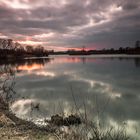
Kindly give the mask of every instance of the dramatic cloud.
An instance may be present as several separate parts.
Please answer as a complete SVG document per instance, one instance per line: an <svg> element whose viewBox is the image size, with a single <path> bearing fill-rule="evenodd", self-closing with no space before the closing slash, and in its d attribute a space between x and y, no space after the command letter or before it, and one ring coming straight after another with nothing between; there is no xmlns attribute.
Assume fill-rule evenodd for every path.
<svg viewBox="0 0 140 140"><path fill-rule="evenodd" d="M30 42L39 43L43 45L49 49L59 49L73 47L80 47L84 45L91 48L95 48L114 47L114 48L130 46L134 45L134 42L139 39L140 33L140 21L139 23L140 15L140 0L115 0L117 1L109 0L60 0L4 0L0 0L0 37L12 38L17 41L24 43Z"/></svg>

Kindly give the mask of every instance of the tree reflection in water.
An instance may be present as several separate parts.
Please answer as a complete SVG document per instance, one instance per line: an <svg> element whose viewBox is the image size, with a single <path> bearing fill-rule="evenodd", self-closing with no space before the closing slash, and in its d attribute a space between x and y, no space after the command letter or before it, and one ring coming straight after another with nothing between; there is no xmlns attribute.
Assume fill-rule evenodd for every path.
<svg viewBox="0 0 140 140"><path fill-rule="evenodd" d="M42 65L42 67L47 63L50 61L47 57L46 59L24 59L17 61L0 61L0 108L4 108L6 109L8 108L9 110L9 105L13 102L15 101L18 96L15 91L14 89L15 83L16 85L15 81L15 77L16 73L19 73L26 68L29 69L36 68L40 68Z"/></svg>

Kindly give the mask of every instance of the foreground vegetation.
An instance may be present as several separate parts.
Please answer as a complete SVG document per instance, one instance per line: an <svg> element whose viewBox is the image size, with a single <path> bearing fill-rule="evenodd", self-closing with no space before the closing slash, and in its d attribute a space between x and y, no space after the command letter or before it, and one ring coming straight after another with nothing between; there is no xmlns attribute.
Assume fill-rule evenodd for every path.
<svg viewBox="0 0 140 140"><path fill-rule="evenodd" d="M82 122L82 124L75 124L67 125L67 129L64 125L61 126L60 124L58 125L59 120L56 120L56 123L52 123L47 125L48 126L38 126L31 122L26 121L18 118L13 114L8 111L0 109L0 139L3 140L9 140L7 139L15 140L17 139L22 140L20 139L27 140L44 140L48 139L49 140L50 138L54 140L56 139L57 140L127 140L132 139L126 135L125 127L120 128L116 130L115 128L109 128L106 130L102 130L97 124L90 122L90 124L87 120Z"/></svg>

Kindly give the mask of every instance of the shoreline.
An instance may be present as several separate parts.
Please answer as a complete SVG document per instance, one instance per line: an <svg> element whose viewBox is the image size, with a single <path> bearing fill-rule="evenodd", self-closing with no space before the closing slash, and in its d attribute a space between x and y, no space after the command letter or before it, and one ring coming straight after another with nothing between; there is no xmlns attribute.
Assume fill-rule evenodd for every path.
<svg viewBox="0 0 140 140"><path fill-rule="evenodd" d="M0 101L0 140L47 140L61 140L59 139L68 140L83 140L87 139L94 140L108 140L106 139L113 140L131 140L131 137L127 136L126 131L123 127L119 129L123 131L116 130L112 128L108 128L108 130L104 131L96 124L95 126L95 123L91 123L90 121L86 120L80 125L80 122L79 124L75 125L74 130L71 126L73 125L69 124L68 126L63 124L65 123L61 120L63 119L67 120L64 122L67 123L68 119L68 118L72 118L71 121L73 122L74 115L72 115L68 117L67 118L62 116L56 115L52 116L49 125L40 127L33 123L33 122L21 119L15 116L7 107L2 105ZM83 128L84 128L85 132L85 134L82 134L82 131L80 131L81 129L78 130L77 132L76 127L77 125L77 128ZM91 133L92 137L90 138L88 137L87 133ZM65 127L64 126L67 126L67 128L65 131ZM61 128L63 126L63 131Z"/></svg>

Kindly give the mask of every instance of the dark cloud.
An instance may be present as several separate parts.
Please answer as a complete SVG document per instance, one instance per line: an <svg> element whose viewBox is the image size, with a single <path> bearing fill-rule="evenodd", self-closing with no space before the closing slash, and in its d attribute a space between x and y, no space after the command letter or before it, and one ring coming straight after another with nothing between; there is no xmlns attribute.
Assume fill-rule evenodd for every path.
<svg viewBox="0 0 140 140"><path fill-rule="evenodd" d="M140 8L140 1L136 0L130 1L132 0L128 0L124 2L123 5L123 9L126 10L134 10Z"/></svg>
<svg viewBox="0 0 140 140"><path fill-rule="evenodd" d="M117 1L109 0L73 0L70 1L66 0L42 0L38 2L37 0L34 1L30 0L27 1L23 0L12 1L8 0L2 0L0 3L0 35L3 36L11 37L18 40L18 35L21 39L23 36L23 40L28 37L32 38L32 40L36 40L45 42L49 43L43 45L50 46L54 45L59 47L60 45L64 47L67 46L75 46L75 47L83 45L91 46L94 44L101 47L121 47L127 45L131 42L135 42L135 40L139 39L139 32L140 24L139 20L140 18L139 14L140 10L140 0L129 1L131 0L115 0ZM35 38L35 35L40 35L40 38ZM114 42L116 39L117 45L114 46ZM54 33L52 36L46 35ZM106 43L108 45L102 45Z"/></svg>

